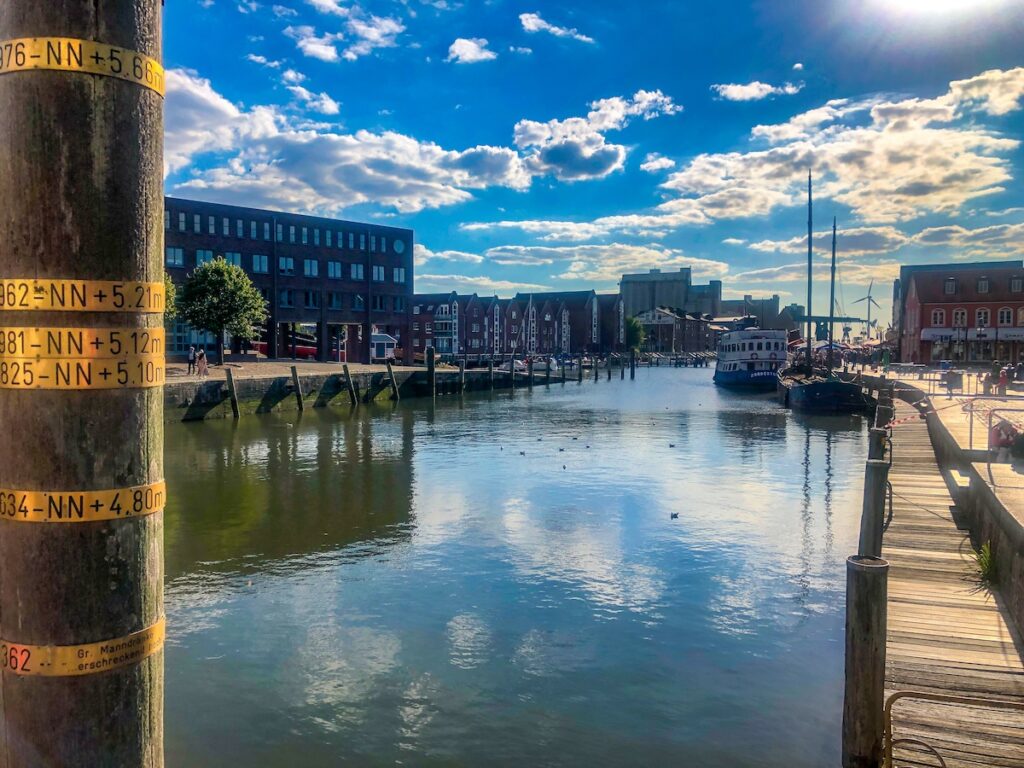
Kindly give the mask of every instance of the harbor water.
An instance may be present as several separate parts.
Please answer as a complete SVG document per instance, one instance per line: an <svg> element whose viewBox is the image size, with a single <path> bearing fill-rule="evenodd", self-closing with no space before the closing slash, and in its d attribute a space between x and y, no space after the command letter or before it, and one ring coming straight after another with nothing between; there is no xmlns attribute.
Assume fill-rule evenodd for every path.
<svg viewBox="0 0 1024 768"><path fill-rule="evenodd" d="M808 417L786 412L772 398L717 391L709 369L638 369L636 381L590 381L386 405L167 426L166 469L170 500L166 514L166 746L168 766L494 765L565 766L670 765L811 768L838 764L843 680L845 557L855 551L868 424L859 417Z"/></svg>

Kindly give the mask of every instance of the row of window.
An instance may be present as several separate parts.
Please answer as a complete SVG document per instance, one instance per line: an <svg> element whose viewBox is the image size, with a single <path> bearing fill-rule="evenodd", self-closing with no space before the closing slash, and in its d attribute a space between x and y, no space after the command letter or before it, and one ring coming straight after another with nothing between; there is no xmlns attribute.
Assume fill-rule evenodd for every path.
<svg viewBox="0 0 1024 768"><path fill-rule="evenodd" d="M184 250L178 247L166 247L166 266L185 267ZM264 254L253 254L251 258L251 272L258 274L265 274L269 272L269 257ZM327 261L327 275L329 279L344 279L345 263L337 261ZM320 261L314 259L303 259L303 276L315 278L319 276ZM294 275L296 267L294 257L279 257L278 272L283 275ZM358 281L365 280L365 265L357 262L349 265L349 279ZM196 265L198 266L213 260L215 255L212 250L196 249ZM386 282L386 267L379 265L372 265L372 279L376 282ZM406 280L406 268L395 266L392 270L392 281L397 284L404 284ZM226 261L236 266L242 267L242 253L228 252L223 255Z"/></svg>
<svg viewBox="0 0 1024 768"><path fill-rule="evenodd" d="M1009 280L1009 289L1011 293L1020 293L1024 292L1024 276L1011 276ZM959 289L959 279L954 277L945 278L944 285L944 293L947 295L955 295ZM988 294L991 290L991 281L989 277L984 276L976 279L976 292L979 294Z"/></svg>
<svg viewBox="0 0 1024 768"><path fill-rule="evenodd" d="M291 289L280 289L279 294L279 308L293 308L297 306L295 302L298 294L302 295L303 307L307 309L320 309L321 295L319 291L311 290L298 291ZM327 308L331 310L342 310L349 308L355 311L365 311L366 306L364 296L356 294L351 296L350 308L345 306L345 297L349 295L340 292L330 291L327 295ZM405 297L397 296L372 295L371 300L371 307L372 311L384 312L389 310L389 303L391 311L398 313L405 311Z"/></svg>
<svg viewBox="0 0 1024 768"><path fill-rule="evenodd" d="M382 235L338 231L301 226L289 225L286 233L284 224L276 224L276 242L285 242L285 234L288 243L321 246L321 232L325 246L344 248L346 240L348 249L355 250L357 241L359 250L366 250L368 243L370 252L388 253L388 242L386 236ZM252 240L271 241L271 223L265 221L261 223L254 220L247 221L220 217L220 232L222 236L242 239L248 236ZM218 235L218 217L210 215L205 217L205 230L208 235ZM194 213L191 217L191 228L193 233L200 234L204 232L204 216ZM189 216L183 212L177 212L177 230L184 233L189 229ZM405 249L405 242L396 238L391 244L395 253L401 255ZM165 210L164 217L165 230L171 230L173 216L171 211Z"/></svg>
<svg viewBox="0 0 1024 768"><path fill-rule="evenodd" d="M991 314L989 308L976 308L974 314L974 327L989 327L991 319ZM968 327L968 311L964 308L957 308L952 311L952 327L958 328L963 327ZM997 318L999 326L1013 326L1013 309L1008 307L998 309ZM946 327L946 311L942 309L933 309L931 316L931 325L937 327ZM1017 311L1017 324L1024 327L1024 306Z"/></svg>
<svg viewBox="0 0 1024 768"><path fill-rule="evenodd" d="M731 352L766 351L781 351L784 344L780 341L751 341L749 342L742 342L726 345L726 351Z"/></svg>

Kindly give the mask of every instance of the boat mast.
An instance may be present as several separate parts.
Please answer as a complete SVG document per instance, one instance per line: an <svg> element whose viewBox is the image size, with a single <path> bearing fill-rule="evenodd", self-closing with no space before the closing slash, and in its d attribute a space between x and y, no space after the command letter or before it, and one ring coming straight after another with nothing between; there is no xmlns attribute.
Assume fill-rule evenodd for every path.
<svg viewBox="0 0 1024 768"><path fill-rule="evenodd" d="M812 205L811 172L809 168L808 175L808 275L807 298L807 362L808 374L813 373L812 342L812 260L813 256L812 247Z"/></svg>
<svg viewBox="0 0 1024 768"><path fill-rule="evenodd" d="M834 317L835 299L836 252L836 218L834 217L833 221L832 244L831 274L830 293L830 303L828 333L827 368L830 373L833 366Z"/></svg>

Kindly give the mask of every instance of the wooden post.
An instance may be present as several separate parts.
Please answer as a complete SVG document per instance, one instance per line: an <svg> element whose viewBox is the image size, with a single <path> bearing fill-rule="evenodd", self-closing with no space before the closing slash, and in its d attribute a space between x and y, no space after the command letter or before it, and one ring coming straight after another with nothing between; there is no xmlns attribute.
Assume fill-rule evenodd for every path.
<svg viewBox="0 0 1024 768"><path fill-rule="evenodd" d="M551 379L551 358L546 356L545 371L546 374L545 379L545 386L549 386Z"/></svg>
<svg viewBox="0 0 1024 768"><path fill-rule="evenodd" d="M583 379L583 355L581 354L578 358L578 364L577 379L578 383L582 383Z"/></svg>
<svg viewBox="0 0 1024 768"><path fill-rule="evenodd" d="M4 495L17 500L0 522L0 694L0 767L111 765L156 768L163 765L163 506L165 501L163 447L163 97L151 87L162 56L160 0L66 1L4 0L0 4L0 41L36 37L18 47L6 44L0 86L0 272L5 298L0 324L9 330L53 329L86 342L85 354L38 360L7 344L2 359L6 379L0 389L0 463ZM113 54L122 63L122 77L87 74L93 54L108 68ZM65 72L46 68L48 45L62 59ZM134 62L150 77L150 85L132 79ZM94 643L126 646L127 654L86 646ZM18 70L20 54L40 69ZM57 523L52 504L58 500L65 516ZM142 508L131 512L137 489ZM146 338L147 352L131 346ZM18 295L40 297L22 305Z"/></svg>
<svg viewBox="0 0 1024 768"><path fill-rule="evenodd" d="M294 390L299 411L304 411L304 402L300 379L297 370L297 366L292 365L291 368L291 376L293 388Z"/></svg>
<svg viewBox="0 0 1024 768"><path fill-rule="evenodd" d="M567 377L567 373L566 358L564 355L561 361L561 381L563 385L566 383Z"/></svg>
<svg viewBox="0 0 1024 768"><path fill-rule="evenodd" d="M354 382L350 372L349 366L346 362L343 366L343 370L350 399L350 402L353 407L357 406L358 400Z"/></svg>
<svg viewBox="0 0 1024 768"><path fill-rule="evenodd" d="M432 346L427 349L427 373L431 398L436 398L436 349Z"/></svg>
<svg viewBox="0 0 1024 768"><path fill-rule="evenodd" d="M527 370L528 388L532 389L534 384L534 361L532 357L527 363Z"/></svg>
<svg viewBox="0 0 1024 768"><path fill-rule="evenodd" d="M386 368L389 379L392 397L392 399L396 402L400 401L399 389L393 369L392 363L389 358L386 362ZM460 362L460 371L464 370L464 363Z"/></svg>
<svg viewBox="0 0 1024 768"><path fill-rule="evenodd" d="M620 380L624 380L625 378L625 365L623 364L620 368Z"/></svg>
<svg viewBox="0 0 1024 768"><path fill-rule="evenodd" d="M228 391L234 419L236 419L240 417L237 395L237 391L232 370L229 368L225 368Z"/></svg>
<svg viewBox="0 0 1024 768"><path fill-rule="evenodd" d="M858 554L862 556L881 557L883 532L885 520L887 481L889 466L888 462L870 458L866 463L863 503Z"/></svg>
<svg viewBox="0 0 1024 768"><path fill-rule="evenodd" d="M494 364L493 359L489 359L487 366L489 389L494 390Z"/></svg>
<svg viewBox="0 0 1024 768"><path fill-rule="evenodd" d="M635 381L636 363L636 353L635 349L631 349L630 354L630 379Z"/></svg>
<svg viewBox="0 0 1024 768"><path fill-rule="evenodd" d="M875 423L875 427L880 428L884 428L893 419L894 413L894 408L890 405L879 404L876 408Z"/></svg>
<svg viewBox="0 0 1024 768"><path fill-rule="evenodd" d="M851 556L847 561L845 687L842 738L842 768L881 768L883 763L884 697L887 620L887 578L889 565L887 561L873 557Z"/></svg>
<svg viewBox="0 0 1024 768"><path fill-rule="evenodd" d="M515 389L515 369L516 355L512 353L510 360L510 372L509 370L510 385L513 390Z"/></svg>
<svg viewBox="0 0 1024 768"><path fill-rule="evenodd" d="M887 430L880 428L874 427L869 430L869 445L868 458L871 459L881 460L885 458L885 445L888 434Z"/></svg>
<svg viewBox="0 0 1024 768"><path fill-rule="evenodd" d="M464 393L466 388L466 361L464 359L459 361L459 390L460 394Z"/></svg>
<svg viewBox="0 0 1024 768"><path fill-rule="evenodd" d="M594 380L596 383L599 379L599 365L598 360L595 355L593 366L594 370Z"/></svg>

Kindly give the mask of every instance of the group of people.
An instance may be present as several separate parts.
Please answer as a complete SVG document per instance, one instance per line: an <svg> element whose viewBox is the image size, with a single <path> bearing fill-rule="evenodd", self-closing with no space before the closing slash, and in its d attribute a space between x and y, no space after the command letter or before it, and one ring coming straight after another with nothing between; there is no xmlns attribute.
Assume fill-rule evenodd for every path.
<svg viewBox="0 0 1024 768"><path fill-rule="evenodd" d="M187 356L188 368L188 375L198 374L199 378L206 378L209 374L208 360L204 349L196 350L195 345L189 347Z"/></svg>

